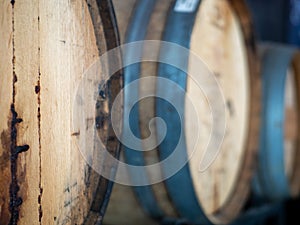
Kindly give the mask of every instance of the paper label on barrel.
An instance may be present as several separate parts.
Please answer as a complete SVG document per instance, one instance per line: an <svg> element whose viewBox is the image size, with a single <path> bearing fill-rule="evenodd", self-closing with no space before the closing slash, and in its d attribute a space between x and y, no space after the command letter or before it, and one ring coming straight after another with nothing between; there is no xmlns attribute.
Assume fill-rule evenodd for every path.
<svg viewBox="0 0 300 225"><path fill-rule="evenodd" d="M199 0L177 0L176 4L175 5L174 10L175 12L190 13L194 12L198 4Z"/></svg>

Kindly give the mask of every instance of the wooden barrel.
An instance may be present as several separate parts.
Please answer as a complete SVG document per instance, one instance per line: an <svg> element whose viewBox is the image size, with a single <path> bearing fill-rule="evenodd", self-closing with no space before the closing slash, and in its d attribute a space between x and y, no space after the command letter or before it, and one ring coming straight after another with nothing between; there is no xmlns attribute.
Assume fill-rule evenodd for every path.
<svg viewBox="0 0 300 225"><path fill-rule="evenodd" d="M261 46L261 53L263 97L261 136L260 147L257 170L254 182L254 193L260 198L270 201L276 201L298 196L300 189L300 171L299 162L300 158L299 147L299 108L300 90L299 92L300 56L299 51L295 48L273 44L266 44Z"/></svg>
<svg viewBox="0 0 300 225"><path fill-rule="evenodd" d="M93 0L83 1L70 1L60 0L54 1L1 1L0 6L1 39L0 50L0 71L1 77L0 94L1 98L0 105L1 110L0 129L1 134L0 157L0 224L101 224L103 216L111 190L112 183L93 170L93 165L88 163L82 155L78 144L85 130L78 130L74 125L74 104L78 104L77 89L84 77L86 70L98 60L100 55L119 44L118 35L112 5L109 0L99 1ZM95 124L96 114L105 115L104 122L97 127L103 142L109 152L117 157L119 153L119 144L110 124L111 103L120 90L122 85L121 74L117 73L107 81L101 71L98 75L100 80L107 84L103 91L100 105L108 105L108 107L96 107L96 104L84 109L93 113L94 117L90 118L79 118L86 120L86 129L97 130L88 123ZM112 164L104 163L105 168L109 171L114 169ZM81 107L88 107L83 102L89 99L81 99ZM93 153L99 149L89 149ZM99 93L97 88L94 92Z"/></svg>
<svg viewBox="0 0 300 225"><path fill-rule="evenodd" d="M201 58L214 74L224 96L224 114L218 115L226 118L227 126L224 140L217 157L206 171L199 171L199 166L213 125L209 113L209 106L203 94L187 74L171 66L160 63L142 63L134 68L125 69L124 74L125 86L136 80L146 76L154 76L170 80L182 87L193 101L199 103L195 105L201 126L199 130L201 136L196 145L194 156L174 175L160 183L150 185L133 187L136 199L129 198L133 195L128 188L116 184L112 194L112 201L108 208L106 217L105 224L133 224L137 223L150 224L158 224L148 218L140 211L135 214L138 202L145 213L157 221L167 223L176 220L194 224L227 223L237 216L247 196L250 185L253 157L258 144L260 84L254 42L248 13L243 1L214 1L210 0L196 1L133 1L129 5L117 0L113 3L123 11L116 11L117 19L126 33L122 41L124 43L148 39L161 40L178 44L189 49ZM173 151L178 141L178 130L183 129L186 140L180 151L182 158L186 158L193 149L191 137L194 129L193 118L189 117L189 109L184 103L185 97L165 87L158 82L146 83L141 79L139 89L131 90L125 94L125 109L131 105L129 96L141 95L145 92L170 94L175 100L178 96L181 100L180 110L184 113L184 123L179 125L176 116L177 111L169 108L169 104L154 98L144 99L131 109L131 128L136 137L141 138L153 137L152 141L146 143L150 145L145 147L144 142L139 143L144 150L160 139L160 127L148 122L156 116L163 119L169 129L163 141L158 147L146 152L140 152L125 146L124 151L125 161L130 164L141 166L157 163L167 158ZM192 67L188 57L183 60L172 48L167 51L160 47L160 52L154 53L158 55L158 59L167 58L187 62L186 66L187 72L192 72ZM146 169L140 173L142 179L151 181L156 175ZM176 164L181 159L175 158L169 165L161 166L161 175L167 174L169 168ZM128 173L134 176L134 170ZM127 5L130 9L125 14ZM128 17L130 11L132 15L130 19Z"/></svg>

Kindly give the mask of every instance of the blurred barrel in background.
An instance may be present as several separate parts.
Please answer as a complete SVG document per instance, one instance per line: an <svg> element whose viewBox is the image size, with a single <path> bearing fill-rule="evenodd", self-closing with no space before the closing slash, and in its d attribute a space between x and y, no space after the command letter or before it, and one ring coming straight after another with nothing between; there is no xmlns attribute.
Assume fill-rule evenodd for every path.
<svg viewBox="0 0 300 225"><path fill-rule="evenodd" d="M1 136L0 157L0 224L97 224L101 222L108 200L112 184L93 170L92 166L82 156L78 145L87 129L100 134L104 144L110 153L117 157L119 152L119 144L110 125L111 103L120 90L122 83L122 78L120 72L107 82L101 68L99 68L98 79L107 84L103 92L104 98L99 100L100 106L84 104L90 100L78 97L77 89L84 78L85 71L96 62L101 54L119 44L118 35L112 6L110 1L98 1L94 0L82 1L70 1L60 0L52 1L25 1L1 1L0 6L1 42L0 49L0 71L1 77L0 94L1 98L0 105L1 111L0 128ZM92 113L92 118L79 118L86 122L84 127L74 127L73 122L75 103L83 109ZM104 122L95 128L96 114L105 115ZM104 160L103 166L107 171L114 170L113 165ZM100 149L90 148L91 155ZM95 146L93 141L82 147ZM92 92L98 93L98 85ZM114 63L121 63L120 59L116 59ZM111 65L101 65L109 68ZM88 88L93 86L84 86Z"/></svg>
<svg viewBox="0 0 300 225"><path fill-rule="evenodd" d="M113 0L121 38L121 43L127 43L130 41L151 40L161 40L169 8L172 0L157 1L121 0ZM170 201L163 183L159 183L155 184L150 187L133 187L121 185L116 183L114 186L106 214L104 218L104 224L110 225L117 224L121 224L128 225L141 223L148 225L157 224L157 221L153 220L149 215L149 208L143 210L139 202L144 197L145 201L147 196L140 196L139 200L135 195L134 190L138 192L144 188L154 189L154 191L151 195L155 195L155 199L159 199L158 203L154 200L155 204L159 204L164 208L168 215L172 216L177 215ZM145 138L150 135L149 126L149 121L155 117L155 97L149 97L139 101L139 107L135 107L131 112L135 121L132 125L131 129L133 129L136 136L140 138ZM140 62L140 69L134 73L127 71L126 79L125 83L127 84L131 81L140 77L156 76L157 72L157 62ZM156 88L155 81L146 82L141 79L139 82L140 88L132 91L132 95L140 95L139 92L146 92L155 94ZM157 148L152 151L147 151L139 155L139 160L144 160L146 164L151 164L158 161ZM156 146L156 130L152 128L152 138L148 146L142 146L147 149L151 145ZM127 104L130 100L130 96L126 92ZM158 59L159 52L153 52ZM124 154L121 154L123 161L124 159Z"/></svg>
<svg viewBox="0 0 300 225"><path fill-rule="evenodd" d="M263 103L260 148L258 156L258 162L257 171L254 184L254 193L257 198L265 199L267 202L278 201L298 196L300 191L300 180L299 125L299 105L300 93L299 89L300 81L299 77L300 73L300 54L298 49L291 47L272 44L267 44L260 46L262 70Z"/></svg>
<svg viewBox="0 0 300 225"><path fill-rule="evenodd" d="M285 224L287 213L296 211L292 203L281 202L299 196L300 186L299 120L300 90L300 54L298 49L274 44L260 46L261 77L259 74L254 35L252 29L251 17L243 0L100 0L58 1L25 1L0 2L1 43L0 48L0 73L2 80L0 87L1 109L0 130L1 134L0 157L0 224L101 224L111 193L112 197L104 219L105 225L134 224L229 224L276 224ZM300 0L247 0L253 18L257 36L261 40L269 40L300 45ZM124 105L126 114L122 116L122 102L113 110L113 104L123 85L122 70L121 56L117 50L114 58L108 58L101 62L98 57L121 44L136 42L145 40L155 40L164 42L139 45L124 50L123 59L125 64L133 58L139 58L141 62L126 66L124 70L124 82L126 86L138 81L138 87L124 89ZM122 123L125 127L122 139L129 139L128 128L137 139L134 144L140 151L129 145L124 144L123 161L137 168L127 170L132 188L117 183L112 191L113 182L108 180L114 178L116 167L114 159L119 157L119 144L115 132L121 133ZM252 197L243 211L251 185L251 174L256 169L252 185ZM111 113L118 124L117 131L112 128ZM262 82L262 111L260 114L261 78ZM256 167L253 162L259 149ZM144 57L155 61L143 61ZM107 77L113 71L113 77ZM158 165L155 170L152 165Z"/></svg>
<svg viewBox="0 0 300 225"><path fill-rule="evenodd" d="M176 158L169 165L171 167L186 158L194 149L195 153L187 165L183 166L175 175L160 183L146 186L134 187L135 199L130 188L119 185L115 185L104 223L109 224L139 224L155 224L159 223L148 218L138 208L139 204L146 214L157 221L170 222L179 219L188 223L197 224L227 223L237 216L247 197L250 185L254 156L258 141L260 98L260 82L253 35L251 28L251 24L247 10L243 1L216 1L206 0L202 1L192 0L187 5L182 1L147 1L127 2L115 0L116 12L118 22L123 29L121 36L124 43L148 39L162 40L178 44L189 49L205 63L218 82L217 86L209 86L217 93L220 86L224 96L224 112L219 111L219 117L225 116L227 124L224 140L217 158L213 162L205 171L199 171L199 166L207 144L213 124L210 115L209 105L217 102L207 102L206 98L197 85L185 72L171 66L160 63L143 63L125 68L125 85L142 77L149 76L156 76L169 79L186 91L193 102L198 102L194 106L200 118L190 117L191 113L185 102L186 97L158 83L144 83L140 81L140 90L129 90L125 96L125 109L131 104L129 96L142 95L145 90L154 94L163 93L180 101L182 111L178 112L165 101L152 98L142 100L131 109L131 128L136 137L141 138L153 137L151 147L153 143L160 146L147 152L139 152L125 146L124 157L127 163L139 166L151 165L167 158L174 150L179 140L179 131L184 131L185 139L180 148L180 155L183 159ZM161 47L160 52L155 53L158 59L172 58L176 61L183 61L188 72L193 70L189 56L184 58L171 48L167 50ZM155 116L162 118L168 128L166 137L161 144L157 143L162 131L157 125L148 122ZM193 144L196 140L191 140L198 128L194 129L197 125L196 120L202 125L199 129L200 136L195 149ZM145 169L142 174L143 179L151 181L155 175ZM168 173L168 164L160 169L162 176ZM136 54L143 56L143 49L136 49ZM184 119L182 124L178 119L177 114ZM150 146L143 146L141 141L140 146L145 149ZM131 19L127 18L130 11L132 15ZM199 76L211 75L210 74L195 74ZM126 32L123 25L127 27Z"/></svg>
<svg viewBox="0 0 300 225"><path fill-rule="evenodd" d="M261 135L255 175L253 180L252 189L252 193L246 206L243 212L238 219L233 222L232 225L246 224L247 225L278 225L295 224L298 218L300 182L299 153L299 58L299 52L298 48L271 42L259 44L260 59L261 63L262 89L263 97L261 118L262 119L260 131Z"/></svg>
<svg viewBox="0 0 300 225"><path fill-rule="evenodd" d="M194 99L193 103L197 113L200 125L197 125L196 118L192 116L191 109L187 107L187 100L184 115L184 128L186 146L180 146L186 149L188 153L194 152L188 164L175 175L165 181L171 199L182 217L197 224L204 224L209 222L201 219L201 210L207 219L216 223L227 223L232 219L237 216L246 198L248 189L247 187L252 170L252 159L256 149L259 113L259 100L260 87L255 56L254 43L251 31L251 26L245 6L243 2L215 1L201 1L200 6L195 16L194 23L188 31L188 24L178 23L185 16L175 10L170 12L165 34L164 40L183 45L199 56L202 61L208 66L215 76L223 93L226 107L225 111L219 111L216 118L210 119L211 107L215 104L219 104L217 94L217 88L213 90L216 96L213 100L203 96L203 85L211 85L208 80L204 80L201 90L195 80L189 77L185 79L181 71L175 70L166 65L160 65L159 76L168 78L185 88L189 97ZM203 171L200 171L200 166L210 143L206 140L215 138L219 141L222 137L216 137L210 133L214 129L211 125L221 119L225 112L226 122L226 132L218 155L213 163ZM160 152L161 160L171 152L176 140L174 140L177 130L172 128L160 146ZM174 117L174 112L168 112L167 104L158 102L156 106L158 116L171 123L171 127L178 123ZM178 26L185 31L182 33L191 33L189 42L184 34L176 36ZM198 126L200 135L199 140L194 147L193 145L196 130ZM191 62L188 61L188 71L192 73ZM172 54L166 51L161 54L171 57ZM197 76L205 76L202 70ZM162 91L164 87L158 86L158 91ZM180 98L177 93L173 93L176 97ZM163 172L169 168L163 168ZM171 96L173 91L169 91Z"/></svg>

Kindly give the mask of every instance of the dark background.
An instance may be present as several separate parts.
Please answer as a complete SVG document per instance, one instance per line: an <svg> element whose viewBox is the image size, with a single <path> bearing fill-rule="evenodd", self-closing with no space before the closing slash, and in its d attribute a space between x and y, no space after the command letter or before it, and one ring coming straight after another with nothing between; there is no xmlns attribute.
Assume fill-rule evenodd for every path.
<svg viewBox="0 0 300 225"><path fill-rule="evenodd" d="M262 41L269 41L300 47L300 0L246 0L252 16L255 33L257 40ZM300 198L296 199L289 199L278 202L269 202L265 200L261 200L251 196L244 210L244 215L231 225L300 225Z"/></svg>

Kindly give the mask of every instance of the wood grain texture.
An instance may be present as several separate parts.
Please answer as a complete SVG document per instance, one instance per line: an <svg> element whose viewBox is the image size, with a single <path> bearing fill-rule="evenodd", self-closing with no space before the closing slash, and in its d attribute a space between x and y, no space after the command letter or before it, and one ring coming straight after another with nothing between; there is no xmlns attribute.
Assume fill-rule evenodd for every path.
<svg viewBox="0 0 300 225"><path fill-rule="evenodd" d="M41 185L43 189L42 197L42 210L46 212L42 218L42 223L49 221L59 224L82 224L88 213L89 207L94 190L86 189L86 179L89 180L90 173L93 173L80 154L79 150L76 145L76 137L72 136L72 117L73 101L77 86L82 78L84 72L96 59L98 54L92 27L87 8L84 2L80 4L73 2L71 6L68 1L51 2L42 0L40 10L40 26L41 30L40 43L41 64L40 67L41 79L40 83L41 87L40 95L41 101L41 146L42 150L41 157ZM52 171L50 174L42 171ZM52 116L46 120L48 114Z"/></svg>
<svg viewBox="0 0 300 225"><path fill-rule="evenodd" d="M107 49L118 45L118 39L109 1L101 1L101 5L95 0L87 2L83 0L78 1L58 0L52 1L38 0L26 1L1 1L1 25L6 31L1 34L0 57L1 61L0 72L4 82L0 86L2 117L0 124L2 144L0 150L1 170L0 188L1 192L0 205L0 224L93 224L101 222L109 183L91 168L83 157L78 146L80 131L74 130L73 117L76 92L85 72ZM104 138L104 142L114 156L118 155L119 148L109 121L107 127L100 128ZM111 94L105 101L109 107L99 109L110 115L111 98L114 99L122 84L119 72L109 83L108 88ZM94 112L94 120L97 113L96 104L89 110ZM98 26L95 30L94 21L98 14ZM111 169L112 165L108 163L106 169ZM100 73L100 78L104 80L104 75ZM115 63L121 63L118 58Z"/></svg>
<svg viewBox="0 0 300 225"><path fill-rule="evenodd" d="M38 94L36 94L36 86L39 86L39 23L38 19L39 15L39 1L22 1L14 3L14 37L15 59L15 75L17 80L14 85L15 91L15 110L23 121L16 126L17 132L17 146L30 145L29 150L19 155L17 167L17 178L20 189L18 195L22 198L23 202L20 207L19 224L38 224L40 216L40 205L38 200L41 190L40 181L40 152L39 120L38 116L39 112Z"/></svg>
<svg viewBox="0 0 300 225"><path fill-rule="evenodd" d="M9 206L10 199L9 190L9 186L11 178L10 149L11 118L11 111L10 111L12 100L13 92L12 94L13 80L13 68L12 64L13 56L13 45L12 40L13 36L12 19L12 9L11 5L9 1L0 1L0 25L1 29L0 36L1 41L0 48L0 78L1 76L0 95L1 99L0 104L1 113L0 126L1 139L0 152L0 224L5 224L9 221L10 217Z"/></svg>
<svg viewBox="0 0 300 225"><path fill-rule="evenodd" d="M244 5L243 1L219 1L203 0L200 5L192 35L191 44L191 50L200 57L216 77L225 98L226 114L226 132L218 156L209 168L201 173L199 167L204 153L205 153L213 123L210 112L210 104L214 104L218 100L208 101L200 88L189 78L187 92L190 97L196 99L196 107L201 129L199 139L194 154L189 163L197 196L202 207L210 219L216 223L226 223L233 219L238 213L246 199L250 183L252 168L253 157L257 149L258 139L258 131L260 84L257 67L250 22L250 19ZM195 123L189 116L190 110L186 107L186 134L188 151L194 151L193 146L189 145L195 140L189 139L193 133Z"/></svg>
<svg viewBox="0 0 300 225"><path fill-rule="evenodd" d="M248 92L249 86L247 66L245 56L242 35L240 32L237 19L227 1L207 1L203 0L199 10L193 32L191 43L191 50L197 54L208 66L212 71L219 83L225 99L226 109L226 132L218 157L208 170L202 173L197 172L200 162L201 156L205 151L212 127L213 121L211 121L209 104L213 104L218 101L208 102L194 82L189 82L187 91L195 99L203 98L195 108L199 110L198 117L201 121L200 127L202 127L201 131L200 142L193 157L190 162L191 169L195 185L204 210L209 214L219 209L224 203L232 187L236 181L236 175L242 162L241 158L244 150L245 132L247 130L248 106ZM192 142L189 138L193 136L190 132L193 132L194 120L189 116L187 107L186 135L188 144ZM202 37L200 42L198 37ZM221 47L218 43L222 43Z"/></svg>
<svg viewBox="0 0 300 225"><path fill-rule="evenodd" d="M258 148L261 104L261 80L259 74L259 66L252 24L250 15L245 3L245 1L233 0L229 0L230 3L239 21L239 26L243 35L243 43L246 50L245 52L248 66L249 76L249 113L247 134L244 147L245 149L238 177L235 186L232 190L225 204L217 214L217 218L224 218L224 221L229 220L234 217L237 216L246 200L249 192L252 175L254 170L255 158Z"/></svg>

